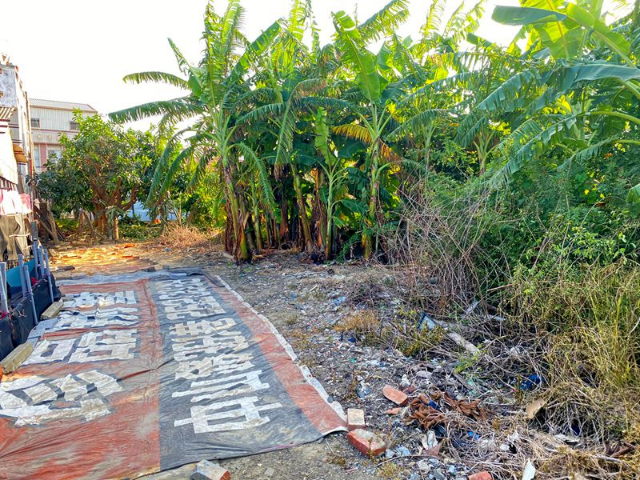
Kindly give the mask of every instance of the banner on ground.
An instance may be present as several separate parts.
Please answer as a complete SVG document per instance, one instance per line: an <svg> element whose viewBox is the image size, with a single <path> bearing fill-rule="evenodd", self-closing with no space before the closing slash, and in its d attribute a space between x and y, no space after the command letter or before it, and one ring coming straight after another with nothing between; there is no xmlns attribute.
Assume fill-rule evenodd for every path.
<svg viewBox="0 0 640 480"><path fill-rule="evenodd" d="M207 459L219 459L253 454L313 441L333 431L344 430L344 420L339 404L329 403L322 387L295 363L291 349L266 318L259 315L219 279L197 274L134 274L94 284L63 285L66 308L58 318L47 322L46 331L23 366L0 382L0 478L129 478Z"/></svg>

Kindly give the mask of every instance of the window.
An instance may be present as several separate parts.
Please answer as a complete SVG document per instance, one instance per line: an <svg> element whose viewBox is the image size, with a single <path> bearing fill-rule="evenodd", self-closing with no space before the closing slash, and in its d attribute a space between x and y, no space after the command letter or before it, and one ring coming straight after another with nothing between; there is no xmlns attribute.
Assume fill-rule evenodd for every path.
<svg viewBox="0 0 640 480"><path fill-rule="evenodd" d="M36 148L34 151L34 156L35 170L37 173L41 172L42 168L41 161L40 153L40 149Z"/></svg>
<svg viewBox="0 0 640 480"><path fill-rule="evenodd" d="M70 124L70 130L75 131L79 130L79 126L78 122L74 121L71 121Z"/></svg>
<svg viewBox="0 0 640 480"><path fill-rule="evenodd" d="M38 118L32 118L31 121L31 127L34 128L40 128L40 119Z"/></svg>
<svg viewBox="0 0 640 480"><path fill-rule="evenodd" d="M48 149L47 152L47 162L56 163L57 161L60 157L61 151L57 149Z"/></svg>

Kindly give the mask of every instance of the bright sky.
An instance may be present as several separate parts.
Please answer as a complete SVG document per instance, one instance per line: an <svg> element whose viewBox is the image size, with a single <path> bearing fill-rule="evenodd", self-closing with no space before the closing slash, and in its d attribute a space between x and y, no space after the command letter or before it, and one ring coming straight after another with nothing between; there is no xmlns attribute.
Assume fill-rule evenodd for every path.
<svg viewBox="0 0 640 480"><path fill-rule="evenodd" d="M124 75L140 71L155 70L177 73L175 60L166 39L171 37L190 61L196 63L203 46L199 43L206 0L111 0L107 2L84 0L15 0L3 2L0 35L0 51L8 53L13 63L18 64L24 85L31 97L88 103L103 114L145 102L179 96L182 92L169 86L149 84L129 85L121 81ZM243 31L251 40L277 19L287 15L292 0L242 0L246 13ZM314 12L323 33L324 41L328 42L333 30L330 12L342 10L353 13L357 5L359 19L364 20L388 2L388 0L312 0ZM517 0L488 0L478 34L494 42L508 44L515 33L515 29L494 23L490 18L494 5L517 5ZM430 0L411 0L411 20L401 29L400 34L416 37L430 4ZM218 0L215 7L221 12L226 6L226 0ZM451 11L460 3L451 0ZM144 129L147 123L135 125Z"/></svg>

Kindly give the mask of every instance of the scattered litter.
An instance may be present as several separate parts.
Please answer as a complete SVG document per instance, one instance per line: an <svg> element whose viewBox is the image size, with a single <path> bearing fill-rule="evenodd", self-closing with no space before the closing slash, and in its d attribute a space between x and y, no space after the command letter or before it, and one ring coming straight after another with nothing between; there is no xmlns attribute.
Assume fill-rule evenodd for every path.
<svg viewBox="0 0 640 480"><path fill-rule="evenodd" d="M469 430L468 435L472 440L480 440L481 436L476 433L472 431L470 431Z"/></svg>
<svg viewBox="0 0 640 480"><path fill-rule="evenodd" d="M398 456L401 457L406 457L411 456L411 452L407 447L401 446L396 449L396 451Z"/></svg>
<svg viewBox="0 0 640 480"><path fill-rule="evenodd" d="M429 330L434 330L437 326L434 320L430 318L427 314L423 312L418 322L418 330L420 331L424 330L425 326Z"/></svg>
<svg viewBox="0 0 640 480"><path fill-rule="evenodd" d="M416 421L425 429L429 429L437 424L444 423L446 419L445 415L431 406L429 398L422 394L419 398L414 400L409 404L412 410L412 414L408 418L409 421Z"/></svg>
<svg viewBox="0 0 640 480"><path fill-rule="evenodd" d="M526 418L530 420L536 417L538 413L546 404L546 400L542 398L538 398L530 403L526 407Z"/></svg>
<svg viewBox="0 0 640 480"><path fill-rule="evenodd" d="M360 385L357 390L357 394L359 398L364 398L371 393L371 388L367 385Z"/></svg>
<svg viewBox="0 0 640 480"><path fill-rule="evenodd" d="M487 471L483 471L470 475L467 480L491 480L493 479L492 475L488 472Z"/></svg>
<svg viewBox="0 0 640 480"><path fill-rule="evenodd" d="M436 436L434 431L433 430L429 430L426 436L423 436L423 438L422 442L425 449L430 449L436 447L438 444Z"/></svg>
<svg viewBox="0 0 640 480"><path fill-rule="evenodd" d="M561 441L569 445L577 445L582 441L577 437L573 436L569 436L561 434L556 434L555 437L556 438Z"/></svg>
<svg viewBox="0 0 640 480"><path fill-rule="evenodd" d="M535 478L536 474L536 469L532 463L531 460L527 460L527 462L523 471L522 480L532 480Z"/></svg>
<svg viewBox="0 0 640 480"><path fill-rule="evenodd" d="M536 374L531 374L527 379L523 380L520 386L520 389L525 391L532 390L541 383L541 378Z"/></svg>
<svg viewBox="0 0 640 480"><path fill-rule="evenodd" d="M346 301L346 297L344 295L333 300L333 302L336 307L339 306Z"/></svg>
<svg viewBox="0 0 640 480"><path fill-rule="evenodd" d="M436 391L432 396L433 399L437 400L441 399L450 407L477 421L485 421L487 416L485 409L479 406L480 400L471 401L471 402L463 400L455 400L446 392Z"/></svg>

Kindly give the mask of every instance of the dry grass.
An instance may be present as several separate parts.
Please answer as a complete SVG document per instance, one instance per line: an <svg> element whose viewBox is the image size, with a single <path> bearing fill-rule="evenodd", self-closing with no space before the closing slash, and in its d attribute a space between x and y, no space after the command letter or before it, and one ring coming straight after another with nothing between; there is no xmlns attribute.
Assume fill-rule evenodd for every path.
<svg viewBox="0 0 640 480"><path fill-rule="evenodd" d="M351 333L362 340L365 344L378 344L381 337L382 327L382 322L377 312L371 309L363 309L348 314L336 328L338 332Z"/></svg>
<svg viewBox="0 0 640 480"><path fill-rule="evenodd" d="M217 244L214 240L216 232L204 232L194 226L184 225L170 224L158 239L158 243L164 246L174 249L180 249L200 251L209 251L215 248Z"/></svg>
<svg viewBox="0 0 640 480"><path fill-rule="evenodd" d="M624 432L638 430L640 422L640 270L637 265L620 263L604 267L584 267L577 275L575 270L565 268L546 270L544 275L529 271L520 273L512 288L512 296L516 318L525 329L534 326L538 333L539 362L543 365L548 405L544 420L549 430L586 436L595 443L612 442L624 436Z"/></svg>
<svg viewBox="0 0 640 480"><path fill-rule="evenodd" d="M482 292L487 283L488 277L479 275L479 267L482 262L485 273L493 270L489 260L485 260L479 245L490 221L489 208L486 197L481 197L472 203L464 199L454 200L445 206L435 197L425 193L421 188L415 188L404 200L403 214L396 230L386 237L390 259L397 268L396 277L399 287L406 292L412 304L420 306L423 310L445 316L464 309Z"/></svg>
<svg viewBox="0 0 640 480"><path fill-rule="evenodd" d="M508 403L512 412L541 396L546 404L532 420L516 415L494 417L493 423L447 418L448 428L454 437L472 430L482 437L482 442L470 442L467 447L454 446L448 453L466 459L478 459L477 465L507 477L521 470L528 459L535 463L541 478L640 478L640 405L640 266L628 260L601 267L575 264L543 243L533 267L508 266L514 273L500 272L480 247L492 215L487 202L482 199L446 206L420 191L409 195L398 230L386 240L397 274L396 291L401 292L408 308L428 312L436 321L454 320L449 325L475 344L487 341L482 357L471 362L470 369L487 383L515 387ZM423 351L444 353L435 332L423 340L415 330L400 328L401 318L396 318L393 328L402 335L395 335L395 346L407 354L419 355ZM506 319L496 320L482 291L490 291ZM533 393L519 387L530 374L537 374L542 381ZM555 435L578 437L578 444L566 444ZM488 288L496 278L509 278L504 286ZM475 298L480 304L473 313L465 311ZM361 319L352 326L366 329L368 324ZM510 445L511 451L498 451L500 445Z"/></svg>

